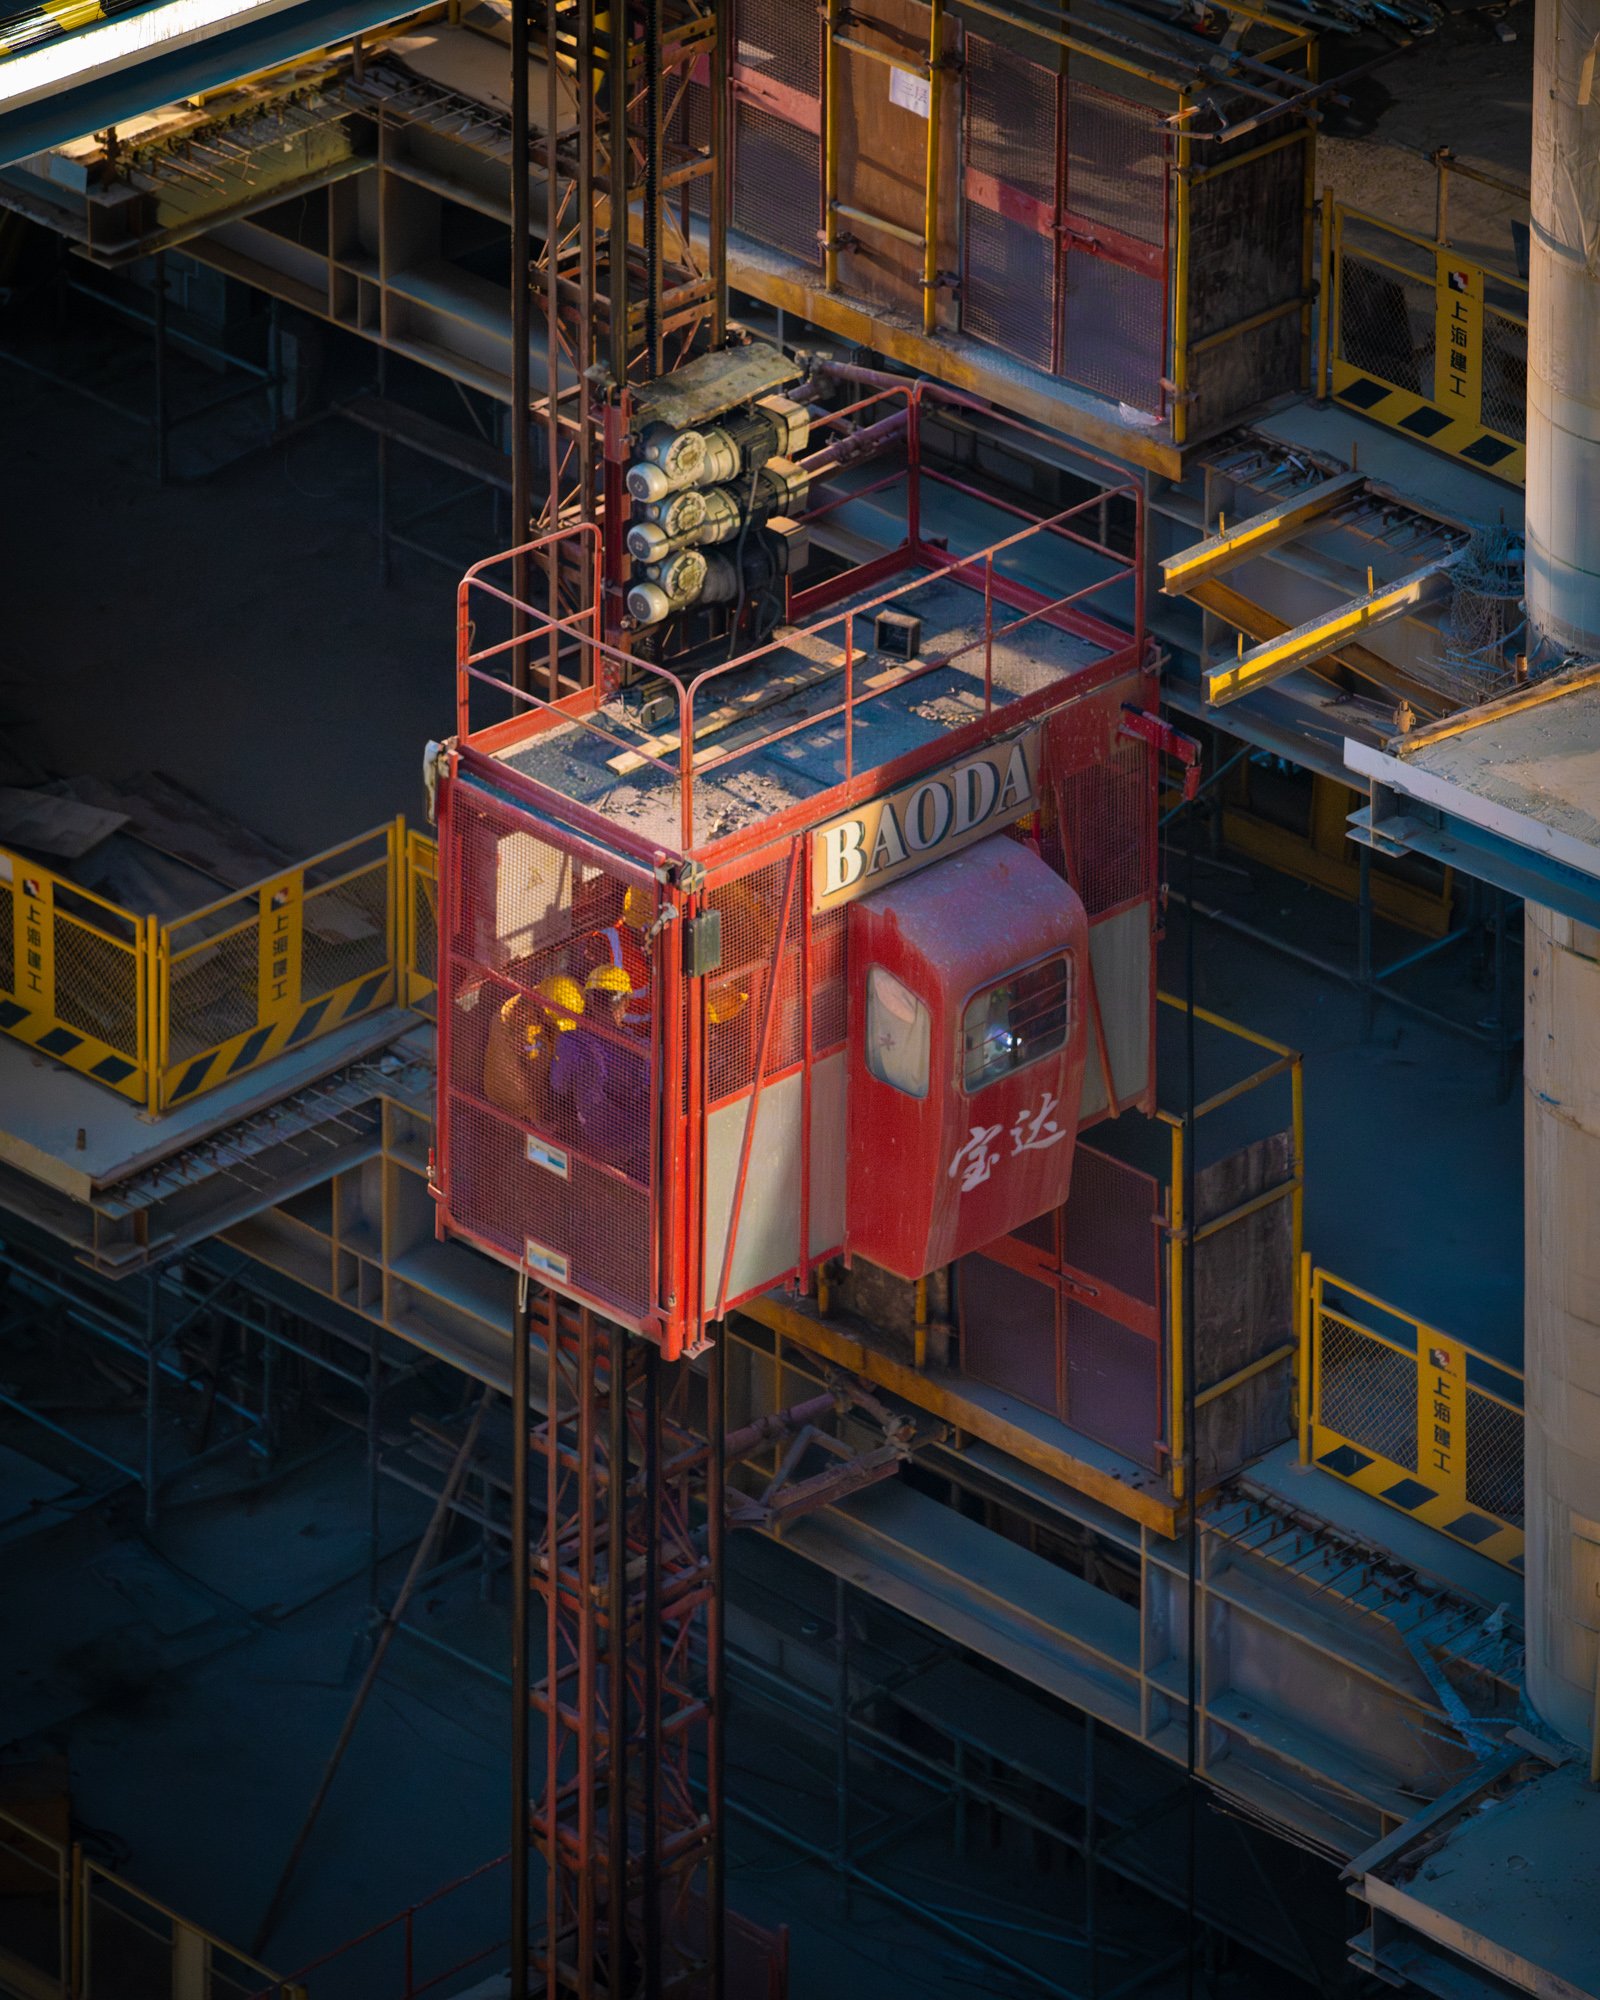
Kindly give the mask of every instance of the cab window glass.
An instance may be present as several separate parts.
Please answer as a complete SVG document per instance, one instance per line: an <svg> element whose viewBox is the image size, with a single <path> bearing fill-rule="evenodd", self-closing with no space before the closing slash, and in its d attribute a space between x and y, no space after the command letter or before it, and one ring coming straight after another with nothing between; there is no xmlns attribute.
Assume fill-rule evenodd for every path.
<svg viewBox="0 0 1600 2000"><path fill-rule="evenodd" d="M1064 954L1015 973L974 997L963 1014L963 1083L969 1093L1064 1046L1071 1015L1072 981L1070 960Z"/></svg>
<svg viewBox="0 0 1600 2000"><path fill-rule="evenodd" d="M880 965L869 968L867 983L867 1067L874 1077L915 1098L925 1098L928 1094L930 1051L930 1017L927 1007L913 992Z"/></svg>

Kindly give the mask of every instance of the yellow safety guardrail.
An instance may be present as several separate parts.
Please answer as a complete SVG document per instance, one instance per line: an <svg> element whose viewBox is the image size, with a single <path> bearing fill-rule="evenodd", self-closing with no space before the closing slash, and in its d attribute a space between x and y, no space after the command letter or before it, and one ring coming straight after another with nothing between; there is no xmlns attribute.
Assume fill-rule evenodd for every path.
<svg viewBox="0 0 1600 2000"><path fill-rule="evenodd" d="M1323 333L1329 392L1336 403L1511 483L1524 483L1528 288L1524 280L1466 257L1440 237L1420 236L1325 196L1324 216L1325 298L1329 306Z"/></svg>
<svg viewBox="0 0 1600 2000"><path fill-rule="evenodd" d="M54 1901L55 1922L18 1929L19 1942L0 1947L0 1987L46 2000L124 2000L132 1980L139 1990L185 1996L185 2000L241 2000L265 1990L287 1997L302 1990L283 1983L268 1968L116 1874L87 1858L79 1844L59 1839L0 1808L0 1857L12 1894Z"/></svg>
<svg viewBox="0 0 1600 2000"><path fill-rule="evenodd" d="M403 898L402 1003L431 1016L435 1011L438 952L438 871L436 842L413 830L406 837L404 894Z"/></svg>
<svg viewBox="0 0 1600 2000"><path fill-rule="evenodd" d="M0 848L0 1029L138 1102L146 1102L153 1015L150 970L153 959L154 923L19 855Z"/></svg>
<svg viewBox="0 0 1600 2000"><path fill-rule="evenodd" d="M1192 1009L1196 1020L1267 1052L1272 1059L1254 1071L1197 1102L1192 1109L1197 1142L1202 1121L1241 1098L1282 1078L1289 1085L1291 1152L1286 1178L1230 1209L1198 1223L1193 1236L1196 1244L1279 1202L1289 1203L1292 1264L1297 1290L1302 1266L1304 1175L1304 1111L1303 1060L1298 1051L1198 1005ZM1185 1118L1160 1108L1156 1117L1169 1128L1170 1150L1167 1217L1168 1369L1169 1432L1173 1499L1185 1498L1186 1430L1184 1254L1188 1223L1185 1205L1187 1178ZM1300 1320L1300 1300L1296 1297L1286 1343L1258 1357L1237 1375L1203 1388L1197 1385L1196 1410L1253 1375L1297 1356L1293 1330ZM1158 1001L1177 1012L1188 1012L1183 998L1161 990Z"/></svg>
<svg viewBox="0 0 1600 2000"><path fill-rule="evenodd" d="M1520 1569L1524 1550L1522 1373L1318 1267L1303 1280L1302 1458L1508 1567Z"/></svg>
<svg viewBox="0 0 1600 2000"><path fill-rule="evenodd" d="M398 1002L431 1013L437 951L437 865L435 843L396 820L170 923L125 908L20 855L0 848L0 1029L159 1115L356 1019Z"/></svg>
<svg viewBox="0 0 1600 2000"><path fill-rule="evenodd" d="M160 1108L171 1108L335 1027L394 1001L398 984L399 895L404 867L404 825L398 820L161 928L159 939L160 1032L157 1064Z"/></svg>

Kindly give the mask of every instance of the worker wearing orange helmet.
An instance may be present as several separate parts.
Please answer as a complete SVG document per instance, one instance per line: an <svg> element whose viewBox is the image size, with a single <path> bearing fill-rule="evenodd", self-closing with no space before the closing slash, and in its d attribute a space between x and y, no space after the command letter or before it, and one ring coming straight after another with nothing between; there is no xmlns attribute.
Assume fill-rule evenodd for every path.
<svg viewBox="0 0 1600 2000"><path fill-rule="evenodd" d="M576 981L562 973L543 979L531 994L518 991L503 1003L490 1027L485 1056L484 1096L490 1103L527 1123L547 1123L551 1111L552 1071L559 1042L576 1028L584 1010L584 994Z"/></svg>
<svg viewBox="0 0 1600 2000"><path fill-rule="evenodd" d="M591 973L609 968L627 976L628 998L625 1007L610 1007L617 1024L644 1038L651 1031L651 963L647 940L654 918L651 895L643 886L628 887L618 921L589 933L584 942Z"/></svg>

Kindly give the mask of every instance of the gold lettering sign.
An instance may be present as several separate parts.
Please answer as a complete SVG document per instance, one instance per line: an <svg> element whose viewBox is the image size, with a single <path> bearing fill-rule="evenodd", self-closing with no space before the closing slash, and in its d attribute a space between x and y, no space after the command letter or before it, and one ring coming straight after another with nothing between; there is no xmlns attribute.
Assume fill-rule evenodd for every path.
<svg viewBox="0 0 1600 2000"><path fill-rule="evenodd" d="M952 765L818 828L813 835L812 908L823 911L865 895L1025 816L1038 807L1041 730L1036 727L990 744Z"/></svg>

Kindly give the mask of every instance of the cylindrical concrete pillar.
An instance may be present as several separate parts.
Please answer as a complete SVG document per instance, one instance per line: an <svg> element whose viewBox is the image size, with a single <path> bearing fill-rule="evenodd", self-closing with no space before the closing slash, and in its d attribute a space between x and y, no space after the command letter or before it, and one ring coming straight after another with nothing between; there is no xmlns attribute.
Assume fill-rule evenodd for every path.
<svg viewBox="0 0 1600 2000"><path fill-rule="evenodd" d="M1540 1717L1572 1742L1589 1743L1600 1667L1600 932L1530 903L1526 908L1525 1119L1526 1372L1527 1692Z"/></svg>
<svg viewBox="0 0 1600 2000"><path fill-rule="evenodd" d="M1600 1670L1600 934L1531 904L1526 911L1525 1119L1526 1281L1525 1329L1528 1694L1542 1717L1573 1742L1590 1742ZM1600 0L1537 0L1534 67L1526 489L1529 649L1600 657L1600 67Z"/></svg>
<svg viewBox="0 0 1600 2000"><path fill-rule="evenodd" d="M1533 97L1527 439L1527 599L1532 635L1561 650L1600 656L1600 341L1594 337L1600 322L1600 0L1537 0Z"/></svg>

